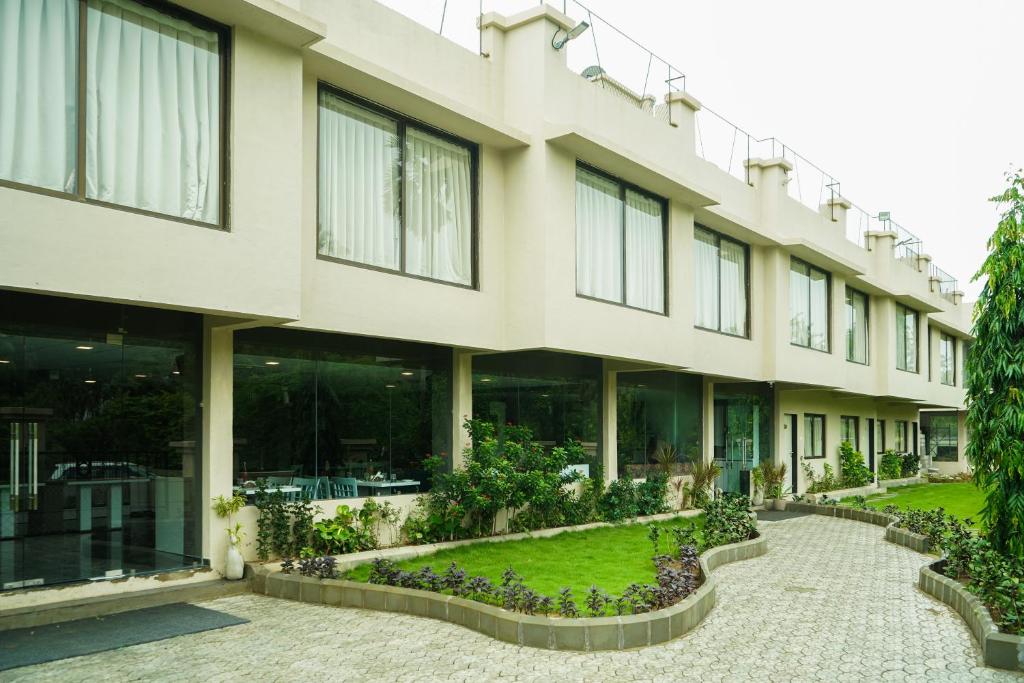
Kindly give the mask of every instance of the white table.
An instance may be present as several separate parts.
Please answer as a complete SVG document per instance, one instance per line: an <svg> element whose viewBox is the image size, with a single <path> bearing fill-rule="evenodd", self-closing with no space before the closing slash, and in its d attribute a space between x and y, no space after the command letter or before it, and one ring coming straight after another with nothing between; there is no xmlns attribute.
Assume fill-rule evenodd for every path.
<svg viewBox="0 0 1024 683"><path fill-rule="evenodd" d="M289 485L284 485L280 486L276 486L268 487L264 489L267 493L277 492L285 493L286 497L291 498L302 491L301 487ZM254 496L259 489L255 488L243 488L239 486L234 486L233 491L242 493L247 496Z"/></svg>
<svg viewBox="0 0 1024 683"><path fill-rule="evenodd" d="M408 479L390 481L384 480L357 480L357 487L364 487L373 490L373 495L377 496L381 495L383 489L389 489L389 493L393 493L392 489L396 488L417 487L420 485L420 481Z"/></svg>

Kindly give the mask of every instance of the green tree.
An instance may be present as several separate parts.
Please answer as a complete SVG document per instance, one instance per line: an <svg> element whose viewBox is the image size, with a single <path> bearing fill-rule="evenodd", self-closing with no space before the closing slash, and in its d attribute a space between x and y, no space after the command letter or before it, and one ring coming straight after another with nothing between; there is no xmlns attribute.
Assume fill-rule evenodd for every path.
<svg viewBox="0 0 1024 683"><path fill-rule="evenodd" d="M1009 185L1003 193L991 199L1005 209L994 233L988 241L989 254L974 279L987 278L974 311L974 342L966 364L967 423L972 435L965 454L973 469L975 482L986 494L986 504L981 514L988 527L990 540L1001 552L1024 557L1024 400L1024 235L1024 178L1020 169L1007 175Z"/></svg>

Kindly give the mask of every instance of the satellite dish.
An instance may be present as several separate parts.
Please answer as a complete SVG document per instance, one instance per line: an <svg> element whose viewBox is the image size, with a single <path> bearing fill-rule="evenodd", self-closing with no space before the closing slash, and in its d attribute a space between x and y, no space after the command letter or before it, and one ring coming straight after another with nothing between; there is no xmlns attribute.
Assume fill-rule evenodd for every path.
<svg viewBox="0 0 1024 683"><path fill-rule="evenodd" d="M582 71L581 75L589 80L593 80L605 74L605 70L601 67L597 65L593 65L586 68Z"/></svg>

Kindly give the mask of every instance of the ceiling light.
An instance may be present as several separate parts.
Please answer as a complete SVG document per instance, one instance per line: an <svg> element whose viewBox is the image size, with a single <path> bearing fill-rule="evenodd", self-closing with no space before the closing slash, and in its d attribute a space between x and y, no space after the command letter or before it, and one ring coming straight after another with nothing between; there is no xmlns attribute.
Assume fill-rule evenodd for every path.
<svg viewBox="0 0 1024 683"><path fill-rule="evenodd" d="M93 350L94 348L93 346L89 345L77 345L75 348L78 350Z"/></svg>
<svg viewBox="0 0 1024 683"><path fill-rule="evenodd" d="M388 384L384 386L386 387L385 388L391 389L395 388L395 385L393 384Z"/></svg>
<svg viewBox="0 0 1024 683"><path fill-rule="evenodd" d="M142 378L147 378L147 374L143 374L139 373L141 374L134 374L135 378L144 379Z"/></svg>
<svg viewBox="0 0 1024 683"><path fill-rule="evenodd" d="M400 373L403 376L413 376L415 373L412 371L404 371Z"/></svg>
<svg viewBox="0 0 1024 683"><path fill-rule="evenodd" d="M176 370L175 370L171 372L173 373L171 374L176 375L180 375L180 371Z"/></svg>
<svg viewBox="0 0 1024 683"><path fill-rule="evenodd" d="M8 364L12 361L5 359L0 359L0 364Z"/></svg>
<svg viewBox="0 0 1024 683"><path fill-rule="evenodd" d="M492 381L491 378L482 378L480 381L484 383L490 382Z"/></svg>
<svg viewBox="0 0 1024 683"><path fill-rule="evenodd" d="M280 365L280 361L267 361L266 360L265 365L270 366L276 366Z"/></svg>
<svg viewBox="0 0 1024 683"><path fill-rule="evenodd" d="M97 380L93 379L87 379L83 381L87 384L95 384Z"/></svg>

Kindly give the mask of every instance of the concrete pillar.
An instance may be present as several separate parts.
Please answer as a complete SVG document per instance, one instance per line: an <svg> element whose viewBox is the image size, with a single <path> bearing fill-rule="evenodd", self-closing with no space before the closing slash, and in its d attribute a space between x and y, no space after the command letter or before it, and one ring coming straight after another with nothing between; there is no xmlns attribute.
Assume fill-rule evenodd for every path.
<svg viewBox="0 0 1024 683"><path fill-rule="evenodd" d="M604 471L604 479L606 483L618 478L617 471L617 373L609 367L610 361L605 358L602 362L603 385L602 398L602 421L601 448Z"/></svg>
<svg viewBox="0 0 1024 683"><path fill-rule="evenodd" d="M464 462L464 451L471 446L470 436L464 425L465 420L473 416L472 393L472 356L470 352L459 349L453 349L452 406L452 449L451 460L453 468L460 467Z"/></svg>
<svg viewBox="0 0 1024 683"><path fill-rule="evenodd" d="M688 153L695 153L695 130L696 112L701 109L701 104L696 98L685 92L673 92L665 95L665 101L669 109L669 122L671 126L678 128L683 140L681 149Z"/></svg>
<svg viewBox="0 0 1024 683"><path fill-rule="evenodd" d="M750 184L759 190L762 227L771 232L778 232L782 226L780 225L781 203L787 196L786 187L790 180L789 174L794 168L791 162L781 157L775 157L767 159L757 158L747 159L744 163L748 170Z"/></svg>
<svg viewBox="0 0 1024 683"><path fill-rule="evenodd" d="M714 383L705 376L703 379L703 418L702 422L703 434L702 442L703 444L703 461L708 464L714 459Z"/></svg>
<svg viewBox="0 0 1024 683"><path fill-rule="evenodd" d="M196 504L201 508L203 557L209 560L212 569L223 572L227 545L227 521L216 517L211 508L212 498L221 495L232 496L233 460L233 330L224 320L207 315L204 320L203 343L202 480L202 497Z"/></svg>

